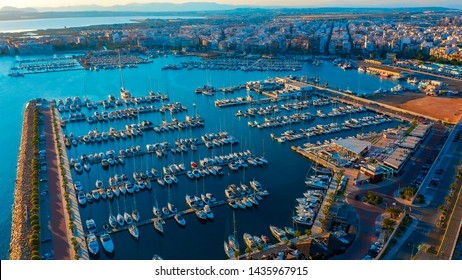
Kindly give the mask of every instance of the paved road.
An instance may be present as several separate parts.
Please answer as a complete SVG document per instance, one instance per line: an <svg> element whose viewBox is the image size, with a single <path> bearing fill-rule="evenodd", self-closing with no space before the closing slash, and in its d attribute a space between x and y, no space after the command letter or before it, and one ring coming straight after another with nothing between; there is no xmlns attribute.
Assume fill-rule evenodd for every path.
<svg viewBox="0 0 462 280"><path fill-rule="evenodd" d="M52 234L53 254L55 259L61 260L62 259L72 259L71 254L68 233L68 228L65 217L65 210L63 198L63 190L60 185L59 176L60 176L59 172L58 157L54 142L55 136L53 132L51 111L48 109L42 111L44 116L44 128L46 140L46 147L48 175L48 185L50 208L50 224L49 224Z"/></svg>
<svg viewBox="0 0 462 280"><path fill-rule="evenodd" d="M345 254L333 258L336 259L361 259L366 255L372 243L376 241L379 236L377 229L376 222L378 218L385 210L387 206L391 206L394 203L399 206L408 210L410 203L396 199L395 195L399 192L399 188L403 188L408 185L417 177L421 167L426 164L427 157L431 157L433 149L439 142L444 133L445 129L442 125L436 124L413 156L417 159L413 162L408 162L404 169L404 174L399 177L398 180L389 181L373 187L351 187L346 191L347 195L347 202L355 208L359 219L358 230L357 236L352 244ZM378 193L383 197L384 201L380 206L373 206L367 203L354 199L357 194L360 198L366 196L368 191L372 191ZM425 215L433 214L432 218L437 219L437 216L434 210L427 210ZM409 256L402 256L402 259L409 259L412 252L412 243L409 251ZM422 211L419 215L423 215ZM427 227L431 227L430 223ZM406 242L403 246L407 246ZM419 213L412 213L416 215Z"/></svg>
<svg viewBox="0 0 462 280"><path fill-rule="evenodd" d="M426 244L438 248L441 242L441 239L444 233L443 229L435 226L439 218L438 206L444 204L455 174L455 166L458 165L462 157L462 139L457 142L452 142L453 135L450 135L448 145L443 149L439 159L435 164L431 171L442 168L446 171L440 178L440 182L437 188L433 189L427 188L429 182L424 182L424 186L422 192L430 203L423 208L413 207L413 211L420 217L418 227L407 239L400 251L392 257L395 259L410 259L412 254L416 254L415 246L422 244ZM462 119L456 128L457 129L461 128ZM427 177L429 181L433 178L433 174Z"/></svg>

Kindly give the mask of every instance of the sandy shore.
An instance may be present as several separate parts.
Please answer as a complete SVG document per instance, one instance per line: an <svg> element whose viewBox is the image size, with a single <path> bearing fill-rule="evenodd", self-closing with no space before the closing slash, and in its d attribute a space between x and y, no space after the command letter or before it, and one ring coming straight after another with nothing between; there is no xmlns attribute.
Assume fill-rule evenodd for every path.
<svg viewBox="0 0 462 280"><path fill-rule="evenodd" d="M31 255L31 252L28 240L32 232L28 218L30 214L28 210L32 208L31 203L32 170L32 160L34 157L33 132L34 128L34 117L35 105L31 102L24 113L20 150L17 166L17 174L14 198L14 204L12 214L12 225L10 249L10 259L14 260L25 259L30 259Z"/></svg>

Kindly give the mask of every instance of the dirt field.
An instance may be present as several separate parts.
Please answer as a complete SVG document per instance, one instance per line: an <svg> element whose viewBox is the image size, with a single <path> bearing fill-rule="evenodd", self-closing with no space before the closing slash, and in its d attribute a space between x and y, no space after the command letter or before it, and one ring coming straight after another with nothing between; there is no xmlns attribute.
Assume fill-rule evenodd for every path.
<svg viewBox="0 0 462 280"><path fill-rule="evenodd" d="M376 101L395 106L400 108L434 117L445 121L454 122L458 122L462 115L462 96L452 97L432 97L419 93L403 93L405 94L393 95L389 95L373 99Z"/></svg>

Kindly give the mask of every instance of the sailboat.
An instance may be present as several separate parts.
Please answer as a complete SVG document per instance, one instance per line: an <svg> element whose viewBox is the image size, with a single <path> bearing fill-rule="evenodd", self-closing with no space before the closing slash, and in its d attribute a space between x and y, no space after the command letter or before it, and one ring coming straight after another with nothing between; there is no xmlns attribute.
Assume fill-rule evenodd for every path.
<svg viewBox="0 0 462 280"><path fill-rule="evenodd" d="M164 230L163 231L163 226L161 220L162 219L154 219L153 223L154 227L159 233L163 234Z"/></svg>
<svg viewBox="0 0 462 280"><path fill-rule="evenodd" d="M174 218L177 223L181 226L185 226L186 225L186 221L182 216L181 214L175 214Z"/></svg>
<svg viewBox="0 0 462 280"><path fill-rule="evenodd" d="M117 208L118 212L117 217L117 223L120 224L118 225L122 227L125 223L124 218L120 213L118 200L116 200L117 202Z"/></svg>
<svg viewBox="0 0 462 280"><path fill-rule="evenodd" d="M122 99L130 99L132 97L130 92L124 88L124 85L122 72L122 68L120 56L120 49L119 51L119 68L121 83L120 95Z"/></svg>
<svg viewBox="0 0 462 280"><path fill-rule="evenodd" d="M136 225L134 224L130 224L128 228L129 232L134 238L138 240L139 236L139 231Z"/></svg>
<svg viewBox="0 0 462 280"><path fill-rule="evenodd" d="M137 209L136 204L136 200L135 196L133 196L134 200L134 211L133 209L131 216L132 214L132 217L135 222L139 222L140 218L140 215L138 210Z"/></svg>
<svg viewBox="0 0 462 280"><path fill-rule="evenodd" d="M228 241L229 245L233 250L238 251L239 249L239 244L236 238L237 231L236 229L235 212L233 212L233 229L234 227L233 234L228 235Z"/></svg>

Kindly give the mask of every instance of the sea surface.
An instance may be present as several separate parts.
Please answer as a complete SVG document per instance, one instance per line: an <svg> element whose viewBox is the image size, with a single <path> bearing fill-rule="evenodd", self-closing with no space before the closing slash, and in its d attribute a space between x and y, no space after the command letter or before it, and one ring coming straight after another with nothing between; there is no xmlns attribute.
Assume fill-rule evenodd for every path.
<svg viewBox="0 0 462 280"><path fill-rule="evenodd" d="M130 23L137 20L150 19L175 19L179 18L186 19L192 19L198 17L172 16L120 16L116 17L85 17L63 18L28 19L22 20L18 20L0 21L0 32L6 32L10 33L15 32L22 32L39 30L50 29L57 29L73 27L80 27L94 25L119 24Z"/></svg>
<svg viewBox="0 0 462 280"><path fill-rule="evenodd" d="M175 139L193 137L197 138L206 133L227 131L239 140L239 145L232 146L232 153L249 149L257 155L264 155L270 164L262 167L249 166L246 171L232 172L225 166L226 176L209 176L197 181L191 181L185 176L180 176L178 185L174 185L170 188L160 187L154 182L152 191L145 190L118 200L96 202L81 209L81 219L94 218L99 228L107 221L108 213L129 212L135 207L140 211L142 221L152 217L152 205L166 206L168 201L172 202L181 210L186 209L185 195L211 192L219 199L224 199L224 188L229 184L247 182L254 178L262 183L271 194L253 209L235 211L238 238L243 249L242 233L271 236L268 225L292 226L291 218L295 204L295 198L300 197L305 190L304 179L311 163L290 149L291 145L301 145L308 141L315 143L340 136L344 137L374 130L378 130L397 125L397 121L390 123L282 144L270 139L271 132L277 135L289 129L307 128L319 124L342 121L349 118L376 114L369 112L332 118L317 119L288 127L261 129L247 127L248 120L263 120L262 115L252 119L234 116L238 109L246 109L249 105L219 109L212 104L215 99L228 98L247 95L244 90L233 94L217 93L213 96L203 96L194 93L194 89L208 83L220 88L278 76L303 75L320 77L321 83L328 82L330 86L362 92L371 92L381 87L388 89L396 85L399 81L385 80L353 70L346 72L327 61L319 67L307 63L300 72L252 72L205 70L161 70L161 66L199 58L169 56L155 59L153 63L123 70L124 85L135 96L145 96L152 90L168 94L171 102L179 101L188 108L188 112L172 115L158 113L140 114L139 121L149 120L156 124L176 118L181 121L187 115L197 114L206 120L204 128L158 134L149 130L142 138L73 147L68 152L69 158L76 158L84 153L94 153L140 145L144 148L146 144L167 141L173 144ZM26 75L22 78L12 78L7 75L16 58L12 57L1 57L0 62L0 141L2 148L0 166L0 259L7 259L11 230L11 215L23 110L27 101L37 97L53 99L77 96L94 100L106 99L109 93L117 96L121 85L119 72L115 70L97 71L76 71ZM228 205L212 208L216 218L212 222L200 223L193 213L185 217L187 224L185 228L181 228L171 219L164 226L165 235L161 236L156 232L151 224L140 227L140 241L135 241L126 230L113 235L115 246L114 259L151 259L155 253L166 259L224 259L223 239L233 231L232 209ZM208 149L201 145L195 153L189 152L161 160L154 156L145 156L127 160L124 167L111 168L106 171L93 164L91 172L80 175L74 174L74 180L81 180L86 189L94 189L95 180L99 178L107 185L109 176L124 172L130 176L133 171L154 167L159 171L163 165L184 162L188 168L191 160L197 161L207 156L231 153L231 147ZM122 130L126 124L137 123L136 119L101 124L73 123L67 125L63 132L84 135L90 130L108 131L110 126ZM328 113L333 107L329 106L306 109L314 115L318 109ZM282 116L296 113L283 111ZM99 259L109 258L101 253ZM87 108L81 110L88 115ZM262 97L251 93L257 99Z"/></svg>

